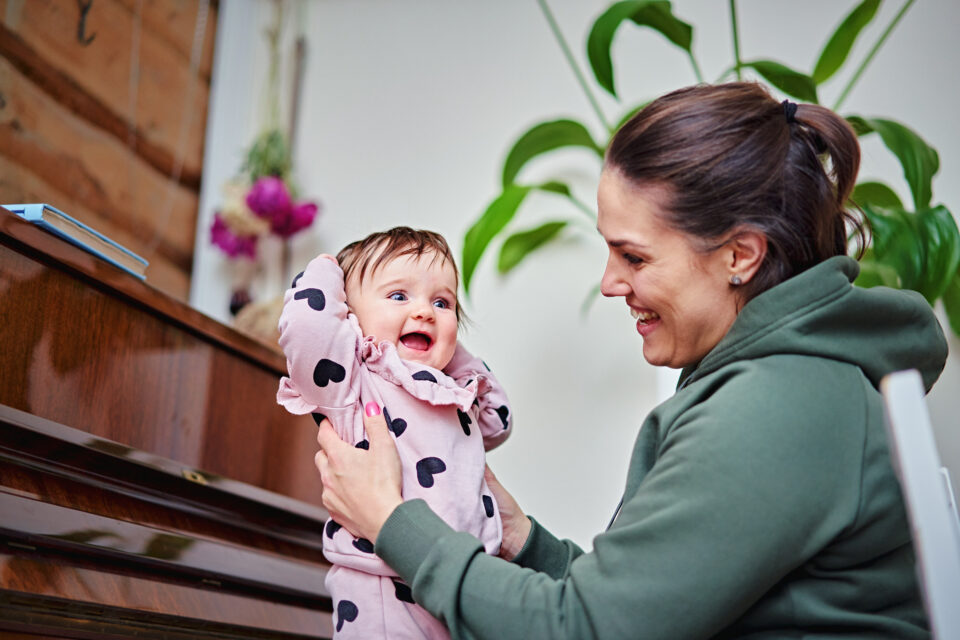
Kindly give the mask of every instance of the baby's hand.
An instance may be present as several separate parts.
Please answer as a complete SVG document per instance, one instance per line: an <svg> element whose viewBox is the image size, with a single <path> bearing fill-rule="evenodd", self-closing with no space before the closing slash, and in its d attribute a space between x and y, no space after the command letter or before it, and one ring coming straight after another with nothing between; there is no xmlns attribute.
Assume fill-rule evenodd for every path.
<svg viewBox="0 0 960 640"><path fill-rule="evenodd" d="M328 259L332 261L336 264L339 264L335 256L333 256L329 254L320 254L316 257L319 258L324 258Z"/></svg>

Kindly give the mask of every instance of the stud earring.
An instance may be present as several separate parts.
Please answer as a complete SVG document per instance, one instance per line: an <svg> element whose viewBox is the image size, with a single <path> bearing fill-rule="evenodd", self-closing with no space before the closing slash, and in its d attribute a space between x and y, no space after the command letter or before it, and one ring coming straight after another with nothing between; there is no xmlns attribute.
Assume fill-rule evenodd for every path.
<svg viewBox="0 0 960 640"><path fill-rule="evenodd" d="M742 284L742 280L739 275L735 274L730 277L730 284L734 286L739 286Z"/></svg>

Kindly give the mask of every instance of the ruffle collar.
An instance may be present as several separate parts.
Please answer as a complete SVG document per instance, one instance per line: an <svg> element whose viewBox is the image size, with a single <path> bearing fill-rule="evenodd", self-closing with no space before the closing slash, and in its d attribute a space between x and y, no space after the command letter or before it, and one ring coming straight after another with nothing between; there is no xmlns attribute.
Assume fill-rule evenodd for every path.
<svg viewBox="0 0 960 640"><path fill-rule="evenodd" d="M373 336L366 336L358 344L358 359L365 364L369 371L394 384L399 386L416 398L436 406L455 405L466 413L481 390L481 384L486 381L481 376L469 381L462 387L452 378L441 371L420 363L406 361L400 358L395 345L388 341L377 342Z"/></svg>

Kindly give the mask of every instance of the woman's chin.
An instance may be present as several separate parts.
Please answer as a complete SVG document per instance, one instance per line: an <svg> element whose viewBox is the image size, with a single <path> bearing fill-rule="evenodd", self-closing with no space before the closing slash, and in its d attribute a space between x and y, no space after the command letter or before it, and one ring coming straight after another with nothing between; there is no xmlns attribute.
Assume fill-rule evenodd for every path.
<svg viewBox="0 0 960 640"><path fill-rule="evenodd" d="M647 363L653 366L670 366L670 361L666 354L663 353L658 350L648 342L644 340L643 351L643 356Z"/></svg>

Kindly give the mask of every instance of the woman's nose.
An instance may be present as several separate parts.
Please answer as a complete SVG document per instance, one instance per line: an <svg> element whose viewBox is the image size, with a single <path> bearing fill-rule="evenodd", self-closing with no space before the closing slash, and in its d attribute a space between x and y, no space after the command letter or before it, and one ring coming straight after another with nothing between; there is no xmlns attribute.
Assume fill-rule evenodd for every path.
<svg viewBox="0 0 960 640"><path fill-rule="evenodd" d="M620 271L616 265L612 264L613 258L608 259L601 281L600 292L606 297L612 297L625 296L629 294L631 290L630 284L621 276Z"/></svg>

